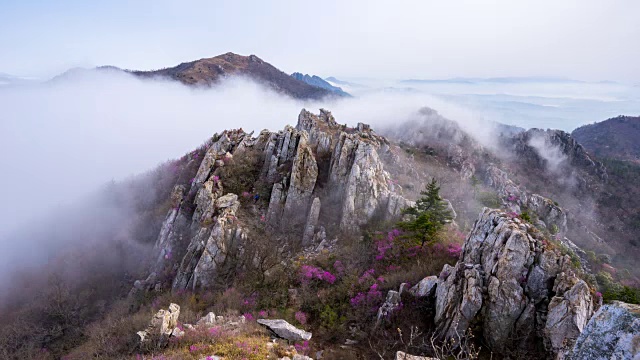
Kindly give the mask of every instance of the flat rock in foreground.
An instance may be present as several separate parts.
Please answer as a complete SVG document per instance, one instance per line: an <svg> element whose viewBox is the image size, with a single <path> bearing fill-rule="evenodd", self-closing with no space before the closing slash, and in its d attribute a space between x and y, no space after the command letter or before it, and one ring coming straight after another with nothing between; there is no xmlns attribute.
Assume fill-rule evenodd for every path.
<svg viewBox="0 0 640 360"><path fill-rule="evenodd" d="M262 325L266 327L275 334L279 337L287 340L294 341L299 341L308 340L312 338L312 333L299 329L292 325L286 321L281 319L258 319L257 322Z"/></svg>

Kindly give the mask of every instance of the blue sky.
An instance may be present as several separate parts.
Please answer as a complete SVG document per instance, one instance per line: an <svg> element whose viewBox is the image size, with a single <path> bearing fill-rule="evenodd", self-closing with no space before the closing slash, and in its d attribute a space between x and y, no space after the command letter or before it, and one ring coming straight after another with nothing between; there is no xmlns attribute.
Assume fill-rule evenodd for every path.
<svg viewBox="0 0 640 360"><path fill-rule="evenodd" d="M295 1L154 1L0 0L0 72L26 76L50 76L71 67L110 64L127 68L150 69L174 65L184 61L213 56L230 51L246 55L255 54L287 72L300 71L322 75L389 78L443 78L459 76L559 76L590 80L610 80L640 82L640 67L635 65L640 57L640 28L637 24L640 2L575 0L559 1L429 1L341 1L327 0L319 2Z"/></svg>

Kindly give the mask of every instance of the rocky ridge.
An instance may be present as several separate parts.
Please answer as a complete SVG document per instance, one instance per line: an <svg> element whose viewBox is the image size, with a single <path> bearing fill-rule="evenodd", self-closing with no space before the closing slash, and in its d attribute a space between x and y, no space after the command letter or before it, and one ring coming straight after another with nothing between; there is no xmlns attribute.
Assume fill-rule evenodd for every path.
<svg viewBox="0 0 640 360"><path fill-rule="evenodd" d="M399 216L402 209L412 203L402 196L402 189L392 183L379 154L389 150L387 139L377 135L365 124L359 124L354 129L337 123L329 111L323 110L317 115L302 109L296 128L289 126L278 132L263 131L256 137L241 130L226 131L210 144L189 189L179 185L173 190L172 207L168 212L155 245L157 259L146 282L139 283L136 287L150 289L161 285L149 283L156 281L156 274L166 273L175 274L171 283L174 290L211 286L218 272L234 267L228 255L245 251L243 245L251 234L238 218L239 203L238 194L226 193L224 180L219 171L235 159L254 157L258 175L255 187L267 187L269 194L264 216L267 226L274 230L303 231L299 234L301 243L308 245L321 242L326 236L325 227L339 228L343 231L354 231L374 217L388 219Z"/></svg>
<svg viewBox="0 0 640 360"><path fill-rule="evenodd" d="M256 157L256 187L265 185L269 190L263 206L265 220L270 230L294 232L304 246L312 249L326 241L326 228L338 228L344 232L356 231L370 220L397 218L403 208L411 204L402 194L402 188L392 182L382 159L395 156L390 152L390 143L362 123L351 129L337 123L329 111L322 110L316 115L303 110L295 127L288 126L280 132L263 131L256 137L239 130L225 132L211 142L190 187L175 187L172 197L172 204L156 242L157 260L148 279L135 288L150 290L161 286L155 274L169 269L175 273L172 284L174 290L211 287L220 271L235 266L231 260L246 251L242 245L252 237L252 228L242 219L240 194L227 193L221 170L230 167L234 159ZM438 278L428 277L407 292L435 303L435 321L440 339L449 339L479 330L491 348L501 354L509 354L516 349L555 358L571 357L573 346L597 307L597 299L580 274L589 270L548 240L550 235L578 255L585 253L564 236L568 231L567 215L564 209L549 199L529 192L512 181L506 173L493 164L476 168L485 171L484 181L498 193L507 211L484 209L468 237L457 265L444 267ZM397 309L403 288L399 292L391 291L377 318L381 319ZM581 163L596 174L605 174L577 148L571 161ZM523 208L536 215L533 225L515 217ZM469 167L459 166L460 175L477 172L474 163Z"/></svg>

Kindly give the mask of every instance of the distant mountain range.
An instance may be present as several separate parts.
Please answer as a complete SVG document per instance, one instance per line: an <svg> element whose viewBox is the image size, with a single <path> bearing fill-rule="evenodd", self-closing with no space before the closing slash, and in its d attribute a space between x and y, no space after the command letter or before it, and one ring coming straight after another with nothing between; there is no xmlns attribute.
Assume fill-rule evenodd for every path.
<svg viewBox="0 0 640 360"><path fill-rule="evenodd" d="M319 77L315 75L311 75L299 73L300 72L296 72L290 75L300 81L302 81L310 85L322 88L330 91L338 95L343 96L352 96L346 92L342 90L342 88L331 85L330 83Z"/></svg>
<svg viewBox="0 0 640 360"><path fill-rule="evenodd" d="M640 117L623 116L619 116L604 121L582 126L574 130L571 134L578 141L591 153L600 158L609 158L629 161L640 163Z"/></svg>

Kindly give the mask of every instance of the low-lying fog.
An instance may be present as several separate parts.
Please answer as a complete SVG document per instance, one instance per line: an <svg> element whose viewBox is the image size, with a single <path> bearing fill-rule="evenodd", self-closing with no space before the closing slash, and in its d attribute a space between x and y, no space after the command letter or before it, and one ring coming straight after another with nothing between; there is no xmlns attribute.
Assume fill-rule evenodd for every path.
<svg viewBox="0 0 640 360"><path fill-rule="evenodd" d="M489 119L507 124L528 128L555 128L570 132L581 125L603 120L620 115L640 115L640 86L614 82L584 82L567 79L530 77L523 78L468 79L428 80L381 81L376 79L338 79L347 80L347 84L332 83L355 95L364 95L382 90L386 92L413 94L428 94L442 100L468 109Z"/></svg>
<svg viewBox="0 0 640 360"><path fill-rule="evenodd" d="M169 159L177 158L195 148L213 134L225 129L242 127L245 131L278 130L289 124L295 125L300 110L304 107L316 113L321 106L331 110L339 122L354 126L358 122L370 123L374 128L387 124L396 124L408 119L423 106L434 108L445 116L459 122L482 141L491 136L483 120L496 120L525 127L546 126L544 122L526 121L526 117L537 120L539 108L528 110L527 105L515 104L517 116L511 118L489 106L479 106L472 100L480 95L465 94L468 83L449 93L440 85L404 84L414 90L401 90L370 86L354 92L359 97L314 103L298 101L273 93L250 81L234 79L212 89L192 89L175 82L159 80L142 80L121 72L84 72L42 84L0 87L0 187L4 204L0 209L0 245L5 256L0 266L0 274L8 274L8 270L17 265L28 266L45 261L60 240L60 236L54 236L56 229L70 227L60 215L52 220L51 214L64 213L69 206L85 206L87 221L74 221L76 242L92 231L106 231L124 215L116 209L101 206L91 194L111 180L119 180L144 172ZM570 131L574 126L606 118L595 113L588 120L556 126ZM563 95L555 100L532 98L536 101L551 103L538 105L554 108L552 101L573 102ZM35 237L14 237L16 230L37 229ZM612 93L601 87L600 97L593 102L621 101L603 96ZM489 95L508 104L511 95ZM637 105L638 97L629 96L630 101ZM81 199L95 199L89 204ZM576 92L576 99L585 94ZM571 109L565 116L573 114Z"/></svg>

